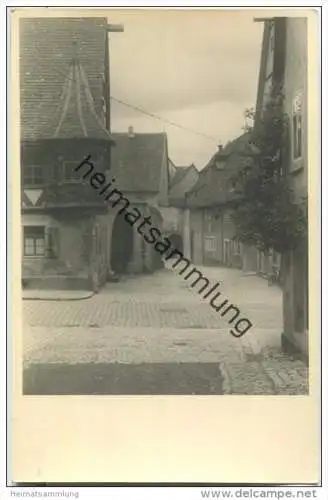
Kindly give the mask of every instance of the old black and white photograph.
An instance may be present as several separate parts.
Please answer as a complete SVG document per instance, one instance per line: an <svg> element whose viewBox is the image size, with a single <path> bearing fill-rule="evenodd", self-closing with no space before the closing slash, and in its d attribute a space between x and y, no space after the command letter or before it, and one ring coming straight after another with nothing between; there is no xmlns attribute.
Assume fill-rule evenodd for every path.
<svg viewBox="0 0 328 500"><path fill-rule="evenodd" d="M309 395L309 346L308 139L308 17L268 16L265 10L257 17L246 9L225 12L125 10L108 10L108 14L70 15L58 17L22 16L19 21L21 237L21 274L23 338L23 395L186 395L190 396L245 395Z"/></svg>

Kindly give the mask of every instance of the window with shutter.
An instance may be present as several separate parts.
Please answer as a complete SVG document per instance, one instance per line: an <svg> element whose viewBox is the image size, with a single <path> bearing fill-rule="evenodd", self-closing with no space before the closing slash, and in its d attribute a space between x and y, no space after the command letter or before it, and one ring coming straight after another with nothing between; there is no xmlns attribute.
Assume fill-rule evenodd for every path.
<svg viewBox="0 0 328 500"><path fill-rule="evenodd" d="M86 262L88 259L91 251L92 245L92 230L89 223L85 223L85 224L82 231L81 252L81 256Z"/></svg>

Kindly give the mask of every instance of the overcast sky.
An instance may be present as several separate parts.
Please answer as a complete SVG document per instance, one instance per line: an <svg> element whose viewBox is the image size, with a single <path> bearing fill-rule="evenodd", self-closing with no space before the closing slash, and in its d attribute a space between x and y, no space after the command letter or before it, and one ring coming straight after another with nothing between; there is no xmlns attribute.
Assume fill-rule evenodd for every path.
<svg viewBox="0 0 328 500"><path fill-rule="evenodd" d="M178 166L194 163L201 169L217 149L217 145L241 135L244 122L243 110L255 104L258 78L263 23L255 23L253 11L226 12L218 11L207 12L187 11L129 11L112 12L108 23L124 23L124 33L110 34L111 93L114 97L213 138L207 139L145 116L112 101L112 131L126 131L131 124L137 132L149 132L166 131L168 137L169 155Z"/></svg>

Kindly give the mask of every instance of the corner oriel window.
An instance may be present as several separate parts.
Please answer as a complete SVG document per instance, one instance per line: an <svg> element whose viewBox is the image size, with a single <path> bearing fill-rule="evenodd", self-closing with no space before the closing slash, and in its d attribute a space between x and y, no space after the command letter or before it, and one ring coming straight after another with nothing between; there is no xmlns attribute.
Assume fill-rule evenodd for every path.
<svg viewBox="0 0 328 500"><path fill-rule="evenodd" d="M302 97L300 93L293 99L292 120L292 141L293 159L297 159L302 157L302 124Z"/></svg>

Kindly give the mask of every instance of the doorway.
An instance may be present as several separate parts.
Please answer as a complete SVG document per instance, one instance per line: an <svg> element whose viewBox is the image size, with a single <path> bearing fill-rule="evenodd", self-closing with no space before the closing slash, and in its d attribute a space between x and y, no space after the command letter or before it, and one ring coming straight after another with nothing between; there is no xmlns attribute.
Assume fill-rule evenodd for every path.
<svg viewBox="0 0 328 500"><path fill-rule="evenodd" d="M302 332L308 329L308 289L309 285L308 274L308 248L307 241L305 241L294 250L293 257L293 270L294 292L294 327L296 332Z"/></svg>
<svg viewBox="0 0 328 500"><path fill-rule="evenodd" d="M177 233L172 233L168 238L171 243L172 248L176 249L178 251L183 254L183 241L181 235Z"/></svg>
<svg viewBox="0 0 328 500"><path fill-rule="evenodd" d="M224 246L223 251L224 249L223 261L224 265L228 266L230 253L230 243L228 239L224 239Z"/></svg>
<svg viewBox="0 0 328 500"><path fill-rule="evenodd" d="M125 274L128 269L128 265L133 255L133 227L124 219L124 214L118 213L113 223L111 243L111 269L118 274Z"/></svg>

